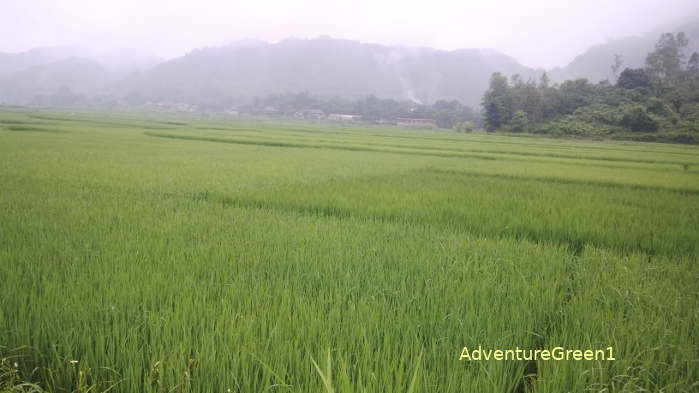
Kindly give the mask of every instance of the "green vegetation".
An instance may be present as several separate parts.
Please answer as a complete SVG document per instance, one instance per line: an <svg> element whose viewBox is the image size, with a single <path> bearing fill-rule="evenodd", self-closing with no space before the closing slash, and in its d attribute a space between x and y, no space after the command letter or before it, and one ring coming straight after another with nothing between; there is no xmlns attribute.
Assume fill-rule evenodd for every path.
<svg viewBox="0 0 699 393"><path fill-rule="evenodd" d="M407 100L402 101L386 98L381 98L371 95L354 100L337 98L329 99L310 95L307 91L296 94L291 93L281 94L274 94L261 99L256 99L251 105L243 105L239 108L243 113L259 115L271 115L265 109L273 109L272 116L279 116L292 117L298 112L314 108L328 114L335 113L354 114L359 116L363 122L375 123L386 122L395 122L395 118L427 118L435 120L436 125L441 128L451 128L461 123L472 122L471 128L481 123L480 114L468 106L462 105L458 100L438 100L432 104L420 104L416 102Z"/></svg>
<svg viewBox="0 0 699 393"><path fill-rule="evenodd" d="M8 111L0 112L0 314L0 392L410 392L473 392L696 391L699 375L697 342L699 211L699 151L695 146L626 142L592 142L469 133L401 130L391 127L203 121L192 118ZM463 348L490 349L613 349L615 361L458 360ZM534 119L523 109L517 124L528 128Z"/></svg>
<svg viewBox="0 0 699 393"><path fill-rule="evenodd" d="M483 97L484 121L486 129L490 131L500 130L513 133L537 133L561 136L575 136L683 143L699 143L699 54L695 53L686 60L683 49L688 46L688 40L682 32L675 35L668 33L662 35L655 48L646 58L646 68L626 69L619 75L615 86L606 81L591 85L586 79L570 80L555 86L549 86L548 78L545 73L537 84L532 78L525 83L518 75L513 76L511 83L500 72L491 75L490 86ZM623 61L616 55L612 69L615 75Z"/></svg>

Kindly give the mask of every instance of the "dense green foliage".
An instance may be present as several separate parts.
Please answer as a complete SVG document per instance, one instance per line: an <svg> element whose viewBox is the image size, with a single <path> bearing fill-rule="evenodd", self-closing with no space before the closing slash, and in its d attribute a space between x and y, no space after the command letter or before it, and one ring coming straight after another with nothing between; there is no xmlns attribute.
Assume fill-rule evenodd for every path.
<svg viewBox="0 0 699 393"><path fill-rule="evenodd" d="M694 391L697 379L697 245L699 241L699 152L695 147L625 142L601 143L373 127L204 121L181 117L165 118L37 112L1 112L0 117L0 302L0 391L117 392L473 392ZM615 361L458 361L463 347L482 348L568 349L614 349Z"/></svg>
<svg viewBox="0 0 699 393"><path fill-rule="evenodd" d="M486 129L490 131L500 130L518 133L526 132L562 135L627 138L650 141L671 141L685 143L699 143L699 56L695 53L685 62L683 51L688 44L687 38L681 32L676 35L667 33L661 36L655 48L646 58L647 68L626 69L621 72L615 86L605 81L593 85L584 79L566 81L559 85L550 86L545 75L538 83L530 79L526 82L516 75L509 84L503 75L496 73L492 75L489 88L483 99L484 121Z"/></svg>

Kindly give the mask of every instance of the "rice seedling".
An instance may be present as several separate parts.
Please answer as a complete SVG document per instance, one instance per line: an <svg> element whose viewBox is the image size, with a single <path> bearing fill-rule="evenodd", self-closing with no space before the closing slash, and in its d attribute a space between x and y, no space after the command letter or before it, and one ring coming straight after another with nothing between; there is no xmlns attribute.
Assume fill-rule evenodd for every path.
<svg viewBox="0 0 699 393"><path fill-rule="evenodd" d="M699 242L699 151L694 147L629 143L601 143L401 130L368 126L281 124L246 121L227 123L192 118L13 111L0 113L0 305L0 391L97 392L464 392L695 391L697 386L697 311L699 304L696 246ZM614 360L463 359L463 350L606 350L611 346ZM40 133L9 131L9 126L55 128L66 132ZM166 131L144 131L159 127L172 127Z"/></svg>

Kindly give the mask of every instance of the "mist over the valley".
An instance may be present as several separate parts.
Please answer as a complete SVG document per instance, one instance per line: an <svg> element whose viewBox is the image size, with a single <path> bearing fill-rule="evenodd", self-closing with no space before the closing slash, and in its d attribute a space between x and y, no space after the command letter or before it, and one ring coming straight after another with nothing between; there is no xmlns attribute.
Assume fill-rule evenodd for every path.
<svg viewBox="0 0 699 393"><path fill-rule="evenodd" d="M699 61L699 0L293 0L0 0L0 393L408 393L699 392Z"/></svg>
<svg viewBox="0 0 699 393"><path fill-rule="evenodd" d="M86 45L65 44L2 52L2 48L17 48L39 42L54 43L55 39L39 40L40 32L15 37L5 36L0 43L0 104L56 107L139 108L164 102L189 110L206 111L222 111L238 108L274 94L304 94L325 99L354 100L366 97L412 102L418 105L455 100L478 111L492 72L499 72L508 77L518 75L524 80L538 80L545 71L553 84L571 79L586 78L592 83L615 78L610 66L620 58L622 69L640 67L661 33L683 31L689 39L688 55L699 48L699 20L690 5L682 3L687 12L659 12L659 18L672 16L671 20L641 19L632 29L624 24L626 19L619 17L620 26L593 26L594 18L589 17L590 39L597 37L595 30L613 32L644 32L640 34L590 42L564 65L556 67L530 67L531 58L524 56L526 62L507 53L525 47L536 53L556 35L576 35L580 29L579 21L570 21L578 30L554 32L535 41L523 42L517 46L502 44L496 49L434 49L420 42L432 42L437 46L439 34L427 32L411 42L409 34L392 41L400 44L387 44L385 37L348 39L335 35L331 38L319 29L308 38L258 39L233 39L228 44L200 46L181 55L162 57L158 49L170 48L182 34L181 30L155 20L151 31L140 25L121 24L118 30L110 30L112 39L131 31L138 38L152 37L150 48L141 40L121 40L118 45L106 38L100 45L99 38L106 30L87 29L100 16L101 9L85 11L84 32L61 30L65 40L85 38ZM570 44L547 49L551 56L541 56L541 64L550 64L557 53L582 45L571 38ZM534 23L527 29L516 31L519 25L512 21L512 27L502 26L510 37L527 36L538 29ZM207 36L192 30L192 35L216 43L228 35L210 27ZM40 7L10 5L10 10L25 16L29 11L40 12ZM413 31L427 26L434 15L416 19ZM157 42L152 39L153 34L170 26L172 37L162 31ZM640 4L636 12L650 14L654 8ZM290 28L286 30L273 29L277 35L298 32ZM181 51L186 42L180 42L171 53ZM355 21L371 26L371 17ZM22 17L4 27L22 25ZM559 26L560 21L551 19L550 27ZM475 42L470 34L462 42ZM397 31L406 31L406 26L395 26ZM67 11L57 8L53 11L60 15ZM506 19L513 16L505 12L500 17ZM451 42L460 42L453 36L449 36ZM219 19L210 15L212 24ZM493 38L493 48L500 41ZM326 31L339 31L328 26ZM230 26L232 32L241 27ZM274 35L257 33L262 37Z"/></svg>

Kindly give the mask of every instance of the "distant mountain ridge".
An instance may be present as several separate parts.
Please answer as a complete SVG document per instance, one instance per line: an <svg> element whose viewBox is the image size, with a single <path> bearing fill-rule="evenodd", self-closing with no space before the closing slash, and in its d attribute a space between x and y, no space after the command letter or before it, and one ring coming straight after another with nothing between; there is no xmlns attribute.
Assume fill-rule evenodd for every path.
<svg viewBox="0 0 699 393"><path fill-rule="evenodd" d="M30 67L47 65L71 58L83 58L97 63L107 70L121 76L139 70L150 68L164 61L156 56L138 51L126 50L97 51L75 46L57 46L55 47L41 47L18 53L0 53L0 77L5 77L25 70Z"/></svg>
<svg viewBox="0 0 699 393"><path fill-rule="evenodd" d="M491 73L498 71L507 75L520 74L524 77L535 76L538 72L522 65L513 58L492 50L469 49L450 51L369 44L348 40L321 37L313 39L287 39L277 43L244 41L225 46L197 49L184 56L147 67L135 68L126 75L117 75L104 64L72 50L66 50L64 59L54 54L55 50L43 49L17 54L0 54L0 102L28 104L38 95L47 94L58 85L66 84L78 93L89 95L109 94L118 97L137 97L136 101L174 100L193 103L204 107L245 102L271 94L306 91L313 95L351 99L369 95L423 103L455 99L474 107L478 106ZM76 75L85 74L90 83L74 80L64 66L70 58L76 68L71 72Z"/></svg>
<svg viewBox="0 0 699 393"><path fill-rule="evenodd" d="M62 88L67 87L78 93L88 94L100 91L106 87L109 82L114 80L106 69L98 63L92 60L76 57L71 57L44 64L33 65L16 73L0 82L0 100L4 97L12 98L19 103L36 103L37 97L55 94Z"/></svg>
<svg viewBox="0 0 699 393"><path fill-rule="evenodd" d="M513 58L497 51L480 49L443 50L383 45L325 37L310 39L291 38L275 43L245 39L225 46L197 49L181 57L165 61L139 53L122 52L101 54L72 47L40 48L17 54L0 53L0 103L51 105L60 102L49 98L65 86L83 98L80 102L105 103L126 102L135 107L150 101L174 101L196 105L205 109L218 109L244 104L272 94L307 92L312 95L330 98L356 99L367 95L431 104L440 99L455 100L478 109L492 72L500 72L508 77L518 73L523 80L539 78L544 70L526 67ZM547 71L551 80L558 83L568 79L586 78L593 82L612 79L611 68L615 54L621 54L624 67L641 67L663 29L640 37L619 38L590 48L565 67ZM690 40L689 53L699 49L699 20L682 25L673 31L684 31Z"/></svg>
<svg viewBox="0 0 699 393"><path fill-rule="evenodd" d="M675 28L659 29L639 37L625 37L612 40L605 43L592 46L585 52L579 55L565 67L552 69L549 73L551 80L558 82L571 79L586 78L592 82L596 82L613 79L611 67L614 62L615 54L619 54L623 62L621 69L627 68L639 68L644 66L647 54L652 51L661 34L667 32L677 33L683 31L689 40L689 45L686 49L687 57L695 51L699 52L699 19L691 22L686 22Z"/></svg>
<svg viewBox="0 0 699 393"><path fill-rule="evenodd" d="M50 63L71 57L76 56L76 53L69 47L52 47L48 48L37 48L29 50L25 52L17 53L0 53L0 77L11 75L31 67Z"/></svg>
<svg viewBox="0 0 699 393"><path fill-rule="evenodd" d="M410 48L360 43L360 42L323 37L314 39L287 39L277 43L260 43L200 49L185 56L164 63L126 81L124 88L133 89L148 97L163 97L168 96L205 102L208 97L238 101L277 93L306 91L315 95L353 99L368 95L419 102L433 102L440 99L455 99L476 107L488 84L488 78L493 71L500 71L509 75L516 73L532 77L536 72L520 64L513 58L493 51L473 50L442 51L428 48Z"/></svg>

